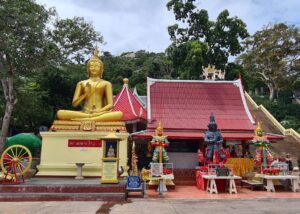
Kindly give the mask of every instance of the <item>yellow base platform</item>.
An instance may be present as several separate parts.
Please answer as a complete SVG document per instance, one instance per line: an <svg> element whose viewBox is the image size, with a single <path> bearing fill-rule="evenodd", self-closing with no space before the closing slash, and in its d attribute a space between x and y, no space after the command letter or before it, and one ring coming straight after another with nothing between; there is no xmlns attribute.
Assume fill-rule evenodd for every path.
<svg viewBox="0 0 300 214"><path fill-rule="evenodd" d="M77 168L76 163L84 163L82 170L82 176L94 176L101 177L103 147L103 143L101 147L90 147L80 146L80 140L98 140L109 134L109 132L99 131L59 131L53 132L40 132L43 139L42 144L41 156L40 163L37 167L39 171L37 175L40 176L77 176ZM123 166L124 169L127 169L127 143L128 133L124 131L116 134L123 140L120 142L119 159L120 157L119 166ZM74 140L79 142L74 148ZM123 172L122 176L127 176L127 172ZM72 140L73 147L70 146L70 140Z"/></svg>

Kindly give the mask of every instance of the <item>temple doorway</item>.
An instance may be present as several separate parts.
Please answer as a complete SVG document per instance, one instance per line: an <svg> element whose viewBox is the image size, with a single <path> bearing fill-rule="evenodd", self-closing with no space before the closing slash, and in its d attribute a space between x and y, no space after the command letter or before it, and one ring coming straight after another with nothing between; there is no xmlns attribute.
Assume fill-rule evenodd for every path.
<svg viewBox="0 0 300 214"><path fill-rule="evenodd" d="M181 140L173 139L169 140L170 143L166 150L170 159L168 163L173 163L173 169L195 169L196 166L198 166L198 160L197 153L199 146L203 144L198 140ZM150 168L150 162L152 161L153 149L149 144L151 140L145 139L139 139L135 140L136 148L136 153L138 157L138 169L140 170L143 168ZM131 150L132 142L130 142L128 150L129 152L128 157L129 155L129 166L130 164L131 154Z"/></svg>
<svg viewBox="0 0 300 214"><path fill-rule="evenodd" d="M168 155L170 159L169 163L173 163L173 168L176 169L195 169L196 165L197 167L198 165L197 151L200 143L199 140L180 140L174 139L176 140L168 140L170 141L170 145L167 149Z"/></svg>

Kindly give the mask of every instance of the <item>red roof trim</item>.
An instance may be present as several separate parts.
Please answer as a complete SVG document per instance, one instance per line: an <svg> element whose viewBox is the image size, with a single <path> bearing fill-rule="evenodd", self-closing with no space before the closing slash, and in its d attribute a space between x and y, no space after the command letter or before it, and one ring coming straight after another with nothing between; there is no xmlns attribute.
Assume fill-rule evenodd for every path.
<svg viewBox="0 0 300 214"><path fill-rule="evenodd" d="M168 139L188 139L186 140L196 139L203 140L204 138L204 132L164 132L164 135L168 136ZM224 140L246 140L248 141L253 139L254 135L253 133L241 132L242 133L232 132L224 132L226 133L222 133ZM155 132L153 131L146 130L145 132L135 133L131 135L133 139L151 139L155 134ZM273 141L280 140L284 138L284 136L272 135L268 135L268 134L264 136L266 136L268 140Z"/></svg>

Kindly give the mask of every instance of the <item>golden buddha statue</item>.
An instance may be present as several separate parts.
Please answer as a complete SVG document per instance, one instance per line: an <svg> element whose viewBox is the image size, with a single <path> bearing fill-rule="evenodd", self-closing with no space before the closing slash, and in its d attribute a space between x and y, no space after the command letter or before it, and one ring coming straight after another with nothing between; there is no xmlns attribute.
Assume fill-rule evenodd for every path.
<svg viewBox="0 0 300 214"><path fill-rule="evenodd" d="M57 111L57 118L60 120L87 121L119 121L122 119L123 113L119 111L113 112L109 111L113 108L113 101L112 84L109 82L102 79L104 67L102 62L98 56L98 50L95 50L91 58L87 64L87 70L89 77L89 79L81 81L77 84L72 103L72 107L77 107L84 101L84 105L82 111L62 110Z"/></svg>

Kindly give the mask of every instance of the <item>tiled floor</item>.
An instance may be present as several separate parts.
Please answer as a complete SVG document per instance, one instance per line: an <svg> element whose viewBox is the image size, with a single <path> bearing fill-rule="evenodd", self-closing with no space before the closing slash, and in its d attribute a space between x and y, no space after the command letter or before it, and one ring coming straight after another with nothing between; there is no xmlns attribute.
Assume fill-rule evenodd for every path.
<svg viewBox="0 0 300 214"><path fill-rule="evenodd" d="M211 194L205 191L197 189L197 186L176 186L175 190L170 190L164 193L163 197L167 199L249 199L272 198L300 198L300 192L295 192L280 190L274 193L265 191L253 191L247 188L238 187L238 194L231 194L223 192L218 194ZM159 193L154 190L147 190L147 194L148 198L160 198ZM138 198L140 194L131 193L130 197Z"/></svg>

